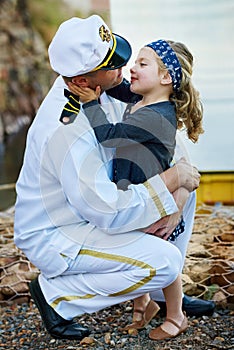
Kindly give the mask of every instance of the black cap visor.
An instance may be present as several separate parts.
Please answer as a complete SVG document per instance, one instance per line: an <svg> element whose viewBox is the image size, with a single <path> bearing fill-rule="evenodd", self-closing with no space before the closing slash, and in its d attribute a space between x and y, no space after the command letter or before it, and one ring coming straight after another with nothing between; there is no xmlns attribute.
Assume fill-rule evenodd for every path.
<svg viewBox="0 0 234 350"><path fill-rule="evenodd" d="M109 58L110 54L111 56L112 51L113 50L109 49L107 54L103 61L104 62L108 61L107 65L104 66L99 69L104 70L112 70L120 68L126 65L130 58L132 53L132 50L130 45L127 40L122 37L118 35L113 33L114 38L115 36L116 42L116 46L115 50L110 59Z"/></svg>

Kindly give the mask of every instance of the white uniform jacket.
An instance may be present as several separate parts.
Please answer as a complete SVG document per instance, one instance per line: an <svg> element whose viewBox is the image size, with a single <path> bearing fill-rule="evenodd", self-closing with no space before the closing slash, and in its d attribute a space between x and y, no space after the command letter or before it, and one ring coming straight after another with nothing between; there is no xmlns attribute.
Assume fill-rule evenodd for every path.
<svg viewBox="0 0 234 350"><path fill-rule="evenodd" d="M64 125L59 121L60 115L67 100L63 93L66 86L62 78L58 77L39 109L28 134L24 161L16 187L17 197L15 212L15 244L22 249L30 261L48 277L54 277L65 271L67 267L65 256L74 259L84 243L93 246L98 246L104 235L106 247L119 244L119 233L122 237L121 242L126 245L131 238L131 232L149 225L164 216L177 211L176 205L172 196L168 191L160 177L156 176L143 184L130 186L128 191L117 190L116 186L110 179L111 160L113 155L113 150L103 148L98 144L93 131L82 110L72 124ZM111 121L117 121L122 115L125 106L103 93L102 98L103 107ZM100 228L99 235L95 229L95 238L92 234L93 228Z"/></svg>

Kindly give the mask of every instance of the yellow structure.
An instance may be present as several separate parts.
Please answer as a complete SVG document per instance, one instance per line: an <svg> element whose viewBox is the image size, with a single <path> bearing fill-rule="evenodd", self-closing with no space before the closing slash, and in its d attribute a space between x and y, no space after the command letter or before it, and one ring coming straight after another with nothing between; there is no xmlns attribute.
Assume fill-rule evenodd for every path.
<svg viewBox="0 0 234 350"><path fill-rule="evenodd" d="M217 202L220 202L227 205L234 205L234 172L201 172L201 180L200 185L197 191L197 204L205 203L208 204L213 204Z"/></svg>

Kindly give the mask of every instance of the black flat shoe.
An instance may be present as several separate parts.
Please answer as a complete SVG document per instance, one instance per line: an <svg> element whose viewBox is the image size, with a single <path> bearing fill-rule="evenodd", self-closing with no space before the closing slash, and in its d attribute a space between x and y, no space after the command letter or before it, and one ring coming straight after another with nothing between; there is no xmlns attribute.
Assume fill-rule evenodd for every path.
<svg viewBox="0 0 234 350"><path fill-rule="evenodd" d="M210 300L205 300L192 297L185 295L184 295L182 303L182 308L185 312L187 316L193 316L197 317L206 316L211 316L213 313L215 309L215 302ZM165 302L157 301L157 302L160 307L160 313L164 315L166 314L166 304Z"/></svg>
<svg viewBox="0 0 234 350"><path fill-rule="evenodd" d="M54 338L61 339L80 340L89 335L90 331L87 328L83 327L74 321L73 320L69 321L63 318L47 303L42 292L37 278L29 284L29 289L32 297L35 303L38 308L45 327L50 335Z"/></svg>

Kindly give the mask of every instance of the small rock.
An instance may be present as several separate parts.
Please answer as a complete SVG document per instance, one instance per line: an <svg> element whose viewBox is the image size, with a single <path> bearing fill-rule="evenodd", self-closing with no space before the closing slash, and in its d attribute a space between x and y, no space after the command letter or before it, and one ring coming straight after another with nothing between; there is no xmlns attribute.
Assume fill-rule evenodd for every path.
<svg viewBox="0 0 234 350"><path fill-rule="evenodd" d="M90 345L95 343L95 339L90 337L87 337L83 338L80 342L81 345Z"/></svg>
<svg viewBox="0 0 234 350"><path fill-rule="evenodd" d="M133 328L128 330L128 334L132 336L137 336L138 334L138 330Z"/></svg>
<svg viewBox="0 0 234 350"><path fill-rule="evenodd" d="M110 344L111 340L111 334L110 333L106 333L104 337L105 342L106 344Z"/></svg>

